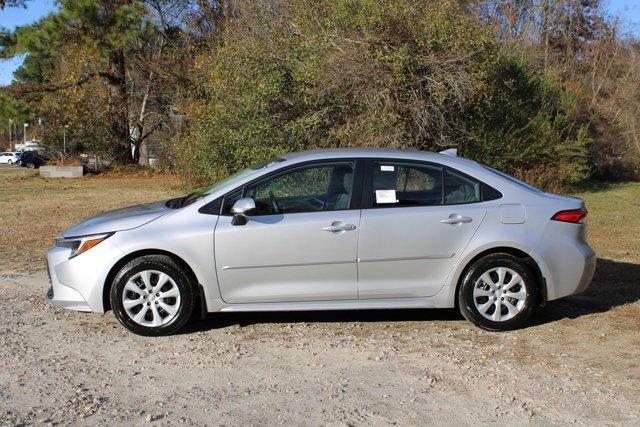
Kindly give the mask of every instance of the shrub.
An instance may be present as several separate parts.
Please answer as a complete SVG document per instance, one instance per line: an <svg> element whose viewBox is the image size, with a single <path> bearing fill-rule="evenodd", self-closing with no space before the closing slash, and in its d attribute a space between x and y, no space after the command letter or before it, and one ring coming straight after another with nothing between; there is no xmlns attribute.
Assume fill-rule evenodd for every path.
<svg viewBox="0 0 640 427"><path fill-rule="evenodd" d="M208 182L264 159L284 152L327 147L366 147L407 148L436 151L457 146L462 154L508 172L530 177L529 172L545 170L544 186L563 186L584 178L587 169L584 150L589 128L581 124L578 98L549 76L537 74L524 60L505 52L491 28L460 7L457 1L375 0L336 0L332 2L289 1L239 3L235 17L225 29L222 47L209 54L204 96L192 116L193 128L174 153L183 174Z"/></svg>

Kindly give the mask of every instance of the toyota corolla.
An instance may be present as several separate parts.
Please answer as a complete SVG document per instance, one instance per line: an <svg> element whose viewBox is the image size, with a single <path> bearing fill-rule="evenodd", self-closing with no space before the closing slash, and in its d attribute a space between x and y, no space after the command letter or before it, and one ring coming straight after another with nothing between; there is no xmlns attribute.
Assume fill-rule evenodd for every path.
<svg viewBox="0 0 640 427"><path fill-rule="evenodd" d="M583 291L592 279L597 258L585 239L587 209L581 200L543 192L496 170L448 152L440 153L375 150L333 150L289 154L240 172L200 192L162 202L131 207L95 216L61 233L47 255L52 286L47 297L54 305L74 310L102 313L111 309L123 327L143 336L175 333L187 323L193 313L316 310L455 308L479 327L490 330L506 330L523 326L534 310L553 300Z"/></svg>

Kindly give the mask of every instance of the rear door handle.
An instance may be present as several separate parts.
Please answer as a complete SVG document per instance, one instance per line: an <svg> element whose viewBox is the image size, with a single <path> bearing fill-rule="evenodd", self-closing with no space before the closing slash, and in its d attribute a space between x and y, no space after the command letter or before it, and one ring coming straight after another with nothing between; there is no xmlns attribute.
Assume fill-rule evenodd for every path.
<svg viewBox="0 0 640 427"><path fill-rule="evenodd" d="M443 219L442 218L441 223L454 225L455 224L469 223L473 220L472 219L471 217L463 216L459 214L453 214L448 217L450 218Z"/></svg>
<svg viewBox="0 0 640 427"><path fill-rule="evenodd" d="M329 232L337 232L352 231L356 229L356 225L352 224L345 224L341 222L335 222L330 226L324 227L323 230Z"/></svg>

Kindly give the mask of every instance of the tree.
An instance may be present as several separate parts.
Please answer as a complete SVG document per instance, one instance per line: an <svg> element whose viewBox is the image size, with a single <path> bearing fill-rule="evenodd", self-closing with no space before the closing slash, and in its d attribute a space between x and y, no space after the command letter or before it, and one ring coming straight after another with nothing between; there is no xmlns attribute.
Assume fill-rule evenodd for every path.
<svg viewBox="0 0 640 427"><path fill-rule="evenodd" d="M28 0L0 0L0 10L1 10L8 6L9 7L26 7L26 4Z"/></svg>
<svg viewBox="0 0 640 427"><path fill-rule="evenodd" d="M263 3L248 2L237 4L237 16L224 31L222 47L209 53L204 97L192 116L195 126L175 155L183 157L182 167L206 182L244 167L249 163L289 151L329 147L388 147L438 151L457 146L462 154L519 175L531 169L545 168L544 184L558 187L585 177L584 128L570 116L578 100L519 56L504 50L492 26L485 25L473 14L453 0L421 1L338 0L329 4L290 0Z"/></svg>
<svg viewBox="0 0 640 427"><path fill-rule="evenodd" d="M142 18L144 11L140 3L133 0L61 0L59 11L30 26L18 28L14 33L5 36L0 53L4 57L27 53L27 64L18 73L20 81L9 88L16 97L32 93L48 93L81 86L95 79L100 79L109 87L110 93L108 105L111 132L114 142L111 147L112 154L119 159L124 160L129 158L128 152L130 141L128 117L128 108L129 96L126 79L126 45L137 37L143 29ZM37 75L27 70L35 69L43 62L50 66L53 61L64 60L65 48L71 44L83 54L92 59L73 81L66 76L53 73L45 74L44 70L38 70Z"/></svg>
<svg viewBox="0 0 640 427"><path fill-rule="evenodd" d="M16 82L6 92L17 98L29 100L38 111L56 104L65 109L61 102L77 99L75 113L87 112L87 116L81 117L57 113L58 117L50 118L49 122L76 122L74 127L97 130L97 126L89 126L97 116L108 124L108 133L103 135L104 127L94 136L109 140L108 150L116 160L138 162L148 165L148 143L160 130L170 130L170 112L176 110L183 99L187 98L193 83L188 69L193 61L193 45L210 35L213 27L222 24L225 9L224 2L195 0L61 0L59 11L34 24L0 36L0 56L5 57L26 54L24 65L15 72ZM73 94L84 90L86 100ZM93 101L93 111L86 105L89 101ZM52 114L48 108L44 114Z"/></svg>
<svg viewBox="0 0 640 427"><path fill-rule="evenodd" d="M106 108L113 143L110 148L114 157L121 160L130 159L129 146L131 142L129 126L129 94L126 78L126 48L143 30L144 9L140 2L132 0L81 0L77 1L61 0L59 11L30 26L20 28L3 38L0 53L4 58L21 54L27 54L26 64L18 72L18 82L10 87L10 91L16 96L38 93L43 94L82 86L98 78L109 88L109 100ZM55 67L65 60L66 48L72 44L81 54L91 58L73 79L69 76L55 74Z"/></svg>
<svg viewBox="0 0 640 427"><path fill-rule="evenodd" d="M640 62L635 48L637 41L633 35L624 34L620 29L620 22L607 16L600 0L476 0L478 10L486 21L496 26L507 49L525 54L530 62L555 79L557 83L580 100L580 108L573 114L572 121L586 128L585 133L589 166L594 175L610 179L627 179L640 177L640 119L637 103L640 74ZM508 36L514 28L517 36Z"/></svg>

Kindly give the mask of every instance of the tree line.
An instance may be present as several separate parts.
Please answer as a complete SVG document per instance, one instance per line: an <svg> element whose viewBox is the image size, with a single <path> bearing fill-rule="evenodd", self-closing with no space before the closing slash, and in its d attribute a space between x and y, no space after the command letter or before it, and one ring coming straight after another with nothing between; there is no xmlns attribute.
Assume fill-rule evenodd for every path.
<svg viewBox="0 0 640 427"><path fill-rule="evenodd" d="M163 165L197 182L210 182L265 158L291 151L331 147L386 147L437 151L455 147L464 156L481 161L548 189L563 188L593 176L608 179L640 179L640 43L605 12L598 0L59 0L57 11L31 25L0 33L0 58L24 55L24 64L16 71L13 83L0 91L0 123L44 122L33 131L54 146L61 144L63 130L67 128L75 152L104 153L117 162L148 164L150 156L158 157ZM9 0L4 7L29 7L29 0Z"/></svg>

